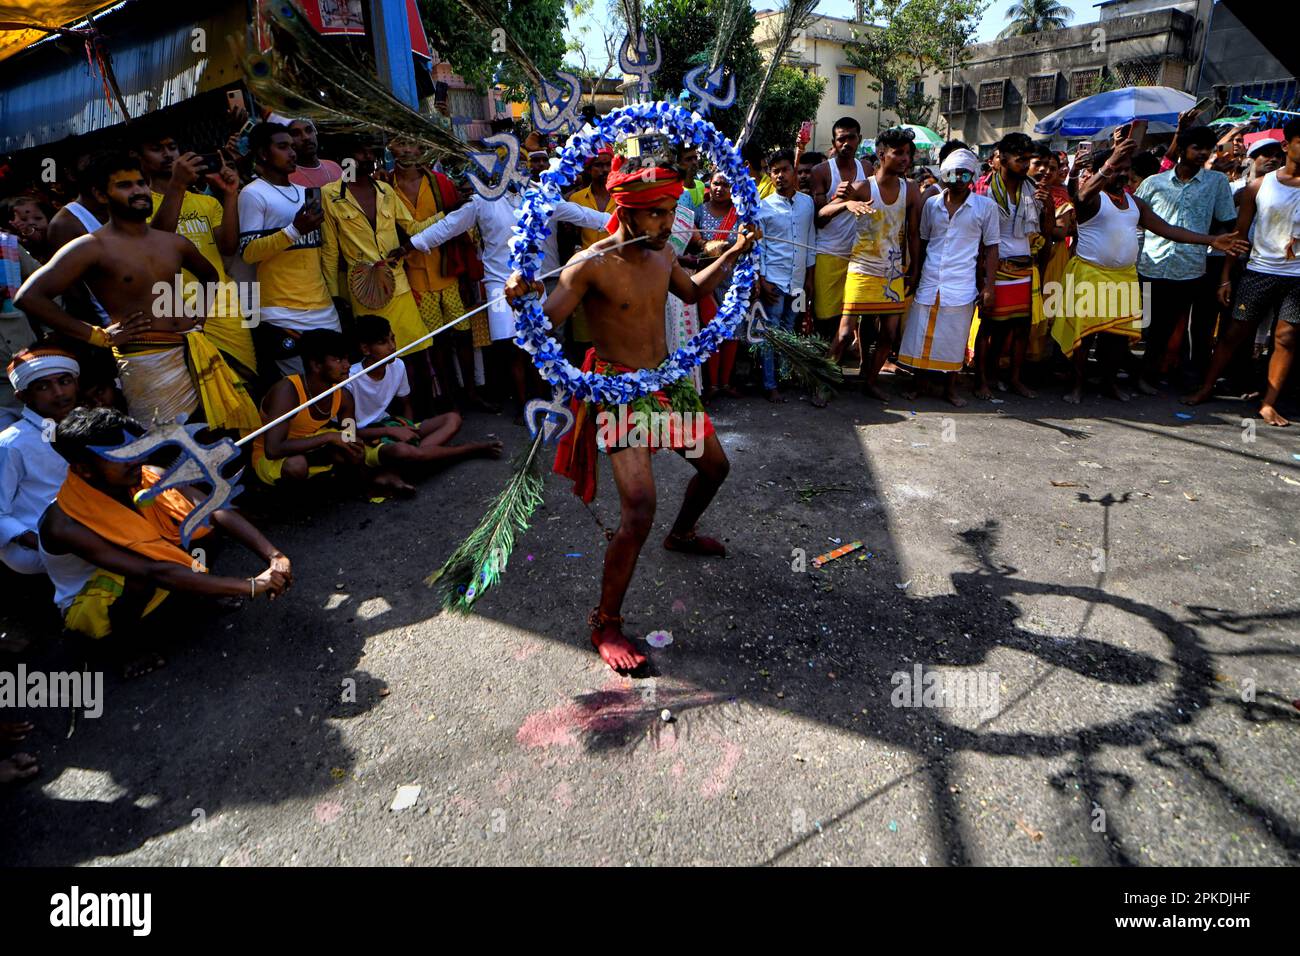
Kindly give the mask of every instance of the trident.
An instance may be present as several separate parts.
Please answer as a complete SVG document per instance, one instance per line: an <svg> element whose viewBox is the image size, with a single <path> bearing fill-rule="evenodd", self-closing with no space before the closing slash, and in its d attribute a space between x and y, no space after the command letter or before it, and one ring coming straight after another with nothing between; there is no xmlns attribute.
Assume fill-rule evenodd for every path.
<svg viewBox="0 0 1300 956"><path fill-rule="evenodd" d="M651 90L650 78L659 68L662 61L661 48L657 36L652 35L654 42L654 56L652 61L649 56L647 39L644 29L638 32L635 50L637 58L632 59L633 46L631 34L626 35L620 48L619 63L624 73L639 77L639 98L642 103L648 101Z"/></svg>

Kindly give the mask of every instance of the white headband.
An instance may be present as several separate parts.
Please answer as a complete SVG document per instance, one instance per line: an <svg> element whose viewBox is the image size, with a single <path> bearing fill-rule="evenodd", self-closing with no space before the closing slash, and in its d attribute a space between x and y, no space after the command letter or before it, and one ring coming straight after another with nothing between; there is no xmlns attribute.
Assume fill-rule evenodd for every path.
<svg viewBox="0 0 1300 956"><path fill-rule="evenodd" d="M978 174L980 166L979 160L973 152L967 149L956 149L942 161L940 169L941 174L958 169L964 169L970 171L973 175Z"/></svg>
<svg viewBox="0 0 1300 956"><path fill-rule="evenodd" d="M65 353L46 350L24 351L15 356L8 369L8 376L14 391L23 391L36 380L56 374L67 372L78 377L80 371L78 363L72 356Z"/></svg>

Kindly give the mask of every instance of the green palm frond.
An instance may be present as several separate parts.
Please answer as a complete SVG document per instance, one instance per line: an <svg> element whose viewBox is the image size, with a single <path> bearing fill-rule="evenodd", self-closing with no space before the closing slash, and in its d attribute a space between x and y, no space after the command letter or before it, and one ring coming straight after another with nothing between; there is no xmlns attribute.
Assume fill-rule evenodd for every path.
<svg viewBox="0 0 1300 956"><path fill-rule="evenodd" d="M540 429L527 452L520 456L506 486L489 507L482 520L439 569L426 579L426 584L438 589L442 609L468 613L487 590L497 584L513 550L516 534L526 531L533 513L544 497L544 477L542 455L544 433Z"/></svg>
<svg viewBox="0 0 1300 956"><path fill-rule="evenodd" d="M770 348L782 367L788 367L791 377L795 384L819 396L824 397L835 391L844 381L842 368L829 358L829 345L819 337L799 335L779 328L765 328L763 334L766 341L752 345L752 351L758 354Z"/></svg>

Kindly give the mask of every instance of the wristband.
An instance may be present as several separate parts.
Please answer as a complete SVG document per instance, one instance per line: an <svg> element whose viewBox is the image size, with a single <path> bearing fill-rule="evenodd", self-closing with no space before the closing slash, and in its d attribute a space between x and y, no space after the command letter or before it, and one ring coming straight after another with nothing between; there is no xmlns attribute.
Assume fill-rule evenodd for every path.
<svg viewBox="0 0 1300 956"><path fill-rule="evenodd" d="M104 328L92 325L88 341L91 345L104 348L111 348L112 344L108 334Z"/></svg>
<svg viewBox="0 0 1300 956"><path fill-rule="evenodd" d="M250 600L255 598L256 593L255 589L256 585L256 579L251 577L249 578L250 590Z"/></svg>

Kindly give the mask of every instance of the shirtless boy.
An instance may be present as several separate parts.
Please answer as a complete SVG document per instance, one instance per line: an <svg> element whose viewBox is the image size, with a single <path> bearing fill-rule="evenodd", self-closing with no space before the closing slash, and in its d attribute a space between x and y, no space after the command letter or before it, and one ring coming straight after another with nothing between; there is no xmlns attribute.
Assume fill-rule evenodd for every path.
<svg viewBox="0 0 1300 956"><path fill-rule="evenodd" d="M683 186L678 171L661 160L639 164L617 156L606 186L616 204L613 236L599 242L561 274L556 290L545 298L544 312L556 328L581 304L589 321L593 345L584 366L605 374L657 368L667 357L664 312L668 291L690 305L709 294L760 237L757 229L744 225L736 242L715 262L692 276L685 273L668 242ZM607 448L621 502L621 522L606 551L600 603L590 616L591 641L606 663L616 671L633 671L647 660L622 633L621 606L641 549L650 532L655 514L656 492L650 456L652 449L645 443L617 442ZM685 421L702 423L695 436L673 435L665 446L681 453L689 448L694 457L686 456L696 470L664 547L696 555L725 556L725 548L719 541L696 534L695 525L729 472L729 463L688 378L625 409L630 414L642 405L691 415ZM556 471L562 470L566 458L586 456L587 473L578 475L575 487L587 501L595 494L595 448L595 417L598 411L617 416L623 408L588 409L583 426L576 426L561 445ZM505 287L510 300L534 292L541 295L540 282L530 289L516 272ZM643 240L598 255L593 252L638 238ZM575 477L574 461L562 472Z"/></svg>

